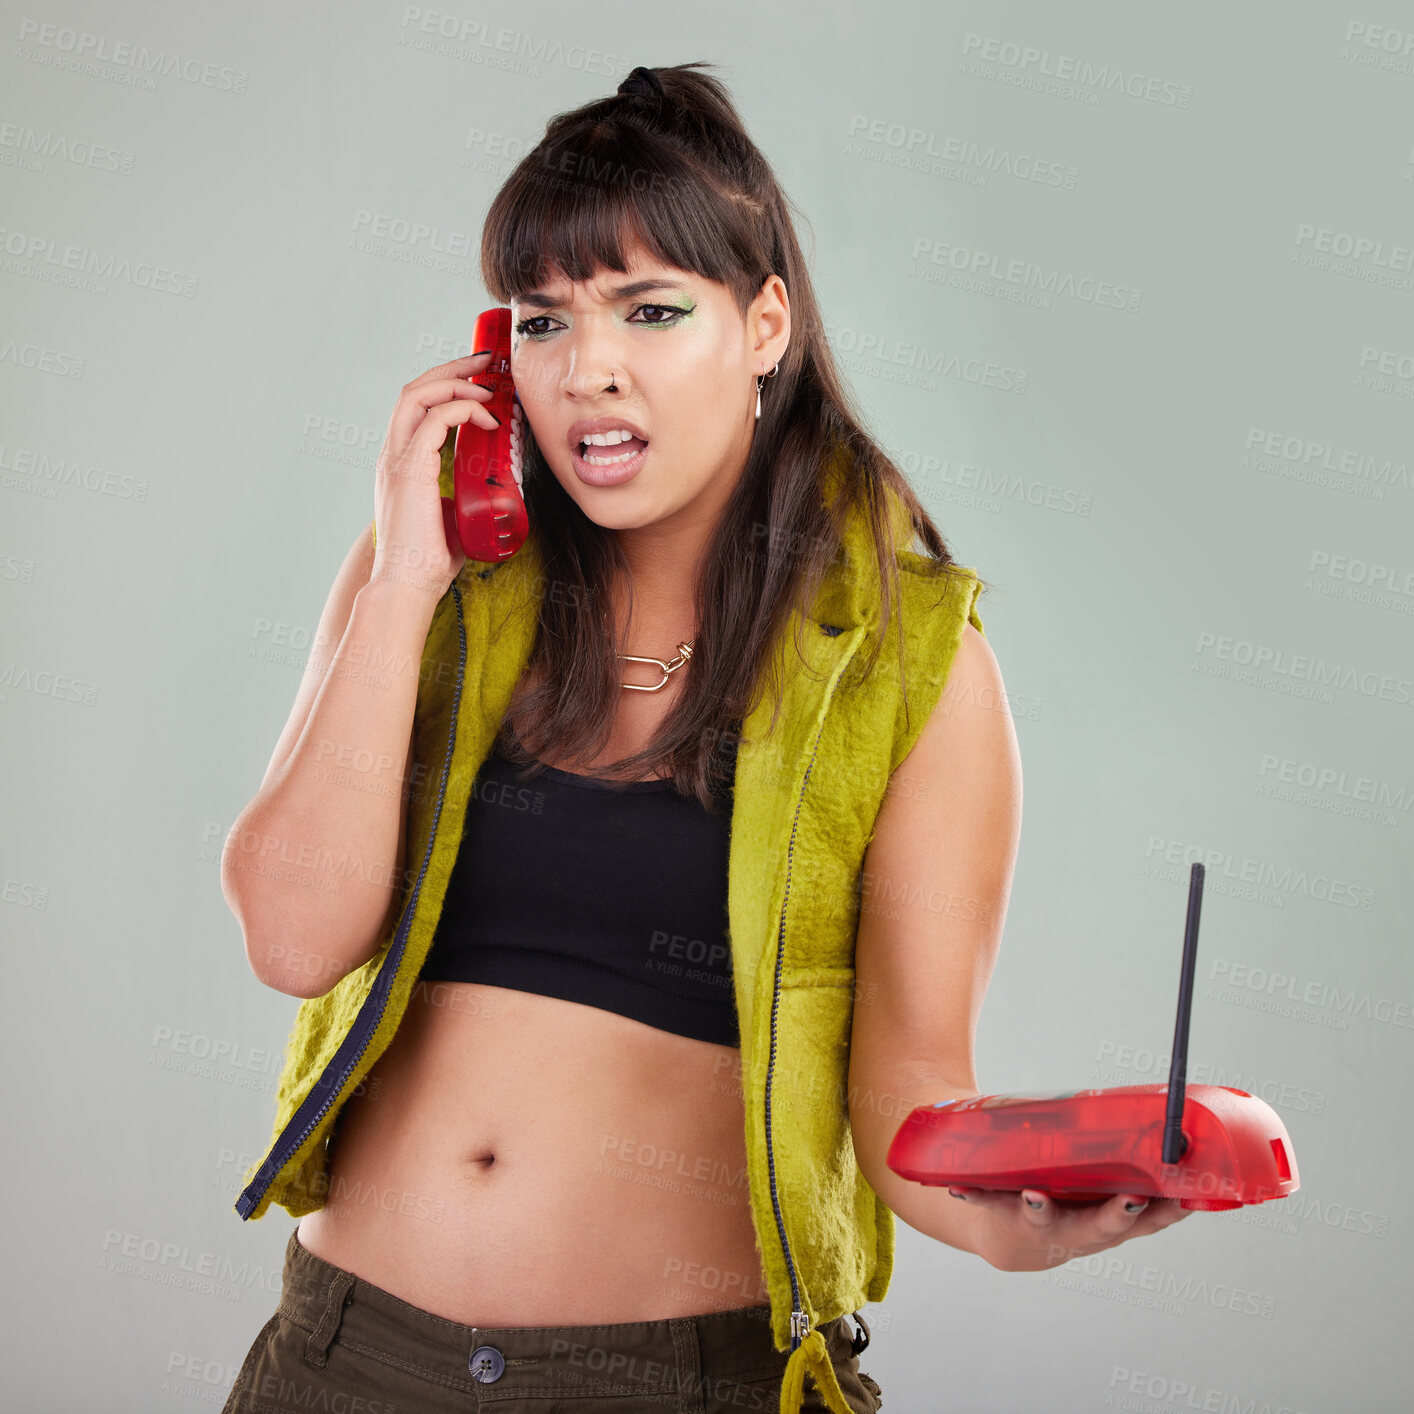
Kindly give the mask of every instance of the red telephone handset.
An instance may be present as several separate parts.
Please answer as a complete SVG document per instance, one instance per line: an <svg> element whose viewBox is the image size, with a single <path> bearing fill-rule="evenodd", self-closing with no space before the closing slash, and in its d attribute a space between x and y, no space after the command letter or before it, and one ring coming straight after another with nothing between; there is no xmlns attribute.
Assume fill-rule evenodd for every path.
<svg viewBox="0 0 1414 1414"><path fill-rule="evenodd" d="M478 315L471 349L492 351L487 366L470 381L492 390L494 396L484 405L501 421L501 426L491 431L469 422L458 427L453 462L452 497L441 497L448 545L454 554L459 548L470 559L495 563L510 558L522 547L530 529L522 491L524 415L511 378L511 310L495 307Z"/></svg>

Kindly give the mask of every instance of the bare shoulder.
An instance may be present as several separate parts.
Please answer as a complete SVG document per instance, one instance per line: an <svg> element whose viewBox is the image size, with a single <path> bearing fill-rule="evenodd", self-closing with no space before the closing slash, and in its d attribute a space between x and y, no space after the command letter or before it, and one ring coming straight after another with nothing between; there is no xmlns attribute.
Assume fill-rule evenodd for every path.
<svg viewBox="0 0 1414 1414"><path fill-rule="evenodd" d="M855 1009L856 1072L894 1079L896 1067L920 1066L965 1088L973 1082L973 1042L982 999L999 947L1019 842L1022 791L1020 756L999 663L986 637L969 623L963 630L943 690L909 752L893 772L866 856L856 948L857 982L872 1004Z"/></svg>
<svg viewBox="0 0 1414 1414"><path fill-rule="evenodd" d="M1013 766L1019 775L1019 754L1001 668L990 642L970 621L964 627L943 688L925 725L898 769L943 788L948 782L961 782L960 773L1005 773Z"/></svg>
<svg viewBox="0 0 1414 1414"><path fill-rule="evenodd" d="M940 705L951 711L965 704L996 710L1005 707L1005 691L1000 666L990 642L970 621L964 625Z"/></svg>

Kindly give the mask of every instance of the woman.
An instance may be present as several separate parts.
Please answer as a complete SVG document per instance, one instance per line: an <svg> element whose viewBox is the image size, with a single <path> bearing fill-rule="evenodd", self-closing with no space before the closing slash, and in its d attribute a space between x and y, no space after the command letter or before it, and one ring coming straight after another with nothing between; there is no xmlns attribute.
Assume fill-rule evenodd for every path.
<svg viewBox="0 0 1414 1414"><path fill-rule="evenodd" d="M879 1410L882 1394L857 1361L869 1334L856 1309L888 1289L894 1217L1006 1270L1038 1270L1165 1226L1184 1214L1169 1202L1058 1210L1047 1196L936 1190L898 1179L883 1158L912 1106L977 1093L971 1042L1005 913L1019 826L1020 770L999 676L974 606L980 582L953 560L906 481L863 430L835 373L785 197L718 84L699 64L633 72L616 95L555 119L492 203L482 242L485 286L514 311L513 374L528 427L524 484L532 536L510 561L481 567L447 551L441 504L456 426L496 427L476 384L484 352L429 370L402 390L377 470L374 523L353 546L330 593L310 667L260 790L234 827L222 878L257 978L304 1001L286 1057L274 1141L236 1207L248 1219L277 1202L301 1220L287 1247L282 1302L253 1343L225 1409L292 1408L582 1410Z"/></svg>

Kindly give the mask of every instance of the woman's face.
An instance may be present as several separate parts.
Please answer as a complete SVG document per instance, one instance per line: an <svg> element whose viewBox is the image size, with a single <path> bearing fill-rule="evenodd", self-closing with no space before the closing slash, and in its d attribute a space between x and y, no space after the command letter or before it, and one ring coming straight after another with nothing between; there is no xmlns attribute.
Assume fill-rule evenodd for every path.
<svg viewBox="0 0 1414 1414"><path fill-rule="evenodd" d="M544 458L561 485L591 520L613 529L706 527L723 508L745 465L755 424L756 376L771 369L782 355L789 337L789 308L783 281L773 275L764 283L743 319L727 286L660 263L640 251L628 253L628 272L605 270L592 280L573 284L558 278L513 299L512 373L517 392ZM591 432L610 445L584 445Z"/></svg>

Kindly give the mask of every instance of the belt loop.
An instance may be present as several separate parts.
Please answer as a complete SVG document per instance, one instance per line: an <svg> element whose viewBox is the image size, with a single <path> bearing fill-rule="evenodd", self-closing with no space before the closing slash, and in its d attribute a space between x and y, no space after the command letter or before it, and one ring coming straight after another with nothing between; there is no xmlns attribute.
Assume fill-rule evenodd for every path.
<svg viewBox="0 0 1414 1414"><path fill-rule="evenodd" d="M679 1398L678 1414L704 1414L703 1378L701 1368L701 1346L695 1320L691 1318L669 1320L676 1358L676 1369Z"/></svg>
<svg viewBox="0 0 1414 1414"><path fill-rule="evenodd" d="M317 1368L324 1369L328 1359L327 1351L339 1328L343 1310L352 1300L352 1288L356 1278L352 1273L341 1270L329 1282L326 1307L318 1325L310 1334L306 1343L305 1358L307 1363Z"/></svg>
<svg viewBox="0 0 1414 1414"><path fill-rule="evenodd" d="M860 1313L856 1311L851 1313L852 1318L861 1329L862 1333L858 1331L851 1337L852 1353L856 1358L870 1344L870 1333L869 1328Z"/></svg>

